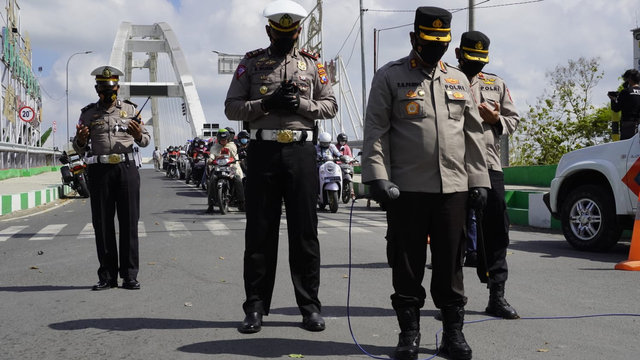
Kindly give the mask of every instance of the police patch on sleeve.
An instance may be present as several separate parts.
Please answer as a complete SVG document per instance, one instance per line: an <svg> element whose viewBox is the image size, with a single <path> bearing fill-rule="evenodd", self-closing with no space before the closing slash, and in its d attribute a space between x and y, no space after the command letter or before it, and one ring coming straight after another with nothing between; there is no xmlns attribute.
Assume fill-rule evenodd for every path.
<svg viewBox="0 0 640 360"><path fill-rule="evenodd" d="M246 71L246 67L243 65L239 65L236 72L236 78L239 79Z"/></svg>
<svg viewBox="0 0 640 360"><path fill-rule="evenodd" d="M320 80L320 81L322 84L326 84L329 82L326 71L323 64L319 63L316 64L316 65L318 69L318 73Z"/></svg>
<svg viewBox="0 0 640 360"><path fill-rule="evenodd" d="M405 109L408 115L415 115L419 113L420 107L418 103L413 101L406 105Z"/></svg>

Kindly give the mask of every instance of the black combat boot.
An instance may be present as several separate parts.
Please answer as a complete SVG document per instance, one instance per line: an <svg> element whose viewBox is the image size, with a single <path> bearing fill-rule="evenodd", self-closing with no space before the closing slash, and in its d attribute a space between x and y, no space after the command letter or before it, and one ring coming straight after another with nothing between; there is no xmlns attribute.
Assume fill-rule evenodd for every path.
<svg viewBox="0 0 640 360"><path fill-rule="evenodd" d="M421 335L420 336L419 313L419 308L409 307L405 308L396 309L396 313L401 331L395 354L395 359L402 360L413 360L417 359Z"/></svg>
<svg viewBox="0 0 640 360"><path fill-rule="evenodd" d="M505 287L505 283L503 282L501 283L492 283L490 290L490 297L488 305L485 311L489 314L495 317L500 317L506 319L518 319L520 318L515 309L508 303L504 297Z"/></svg>
<svg viewBox="0 0 640 360"><path fill-rule="evenodd" d="M465 360L472 359L472 350L466 341L462 331L464 319L464 308L455 306L451 307L446 307L441 309L443 318L443 331L440 351L448 354L451 359L458 360Z"/></svg>

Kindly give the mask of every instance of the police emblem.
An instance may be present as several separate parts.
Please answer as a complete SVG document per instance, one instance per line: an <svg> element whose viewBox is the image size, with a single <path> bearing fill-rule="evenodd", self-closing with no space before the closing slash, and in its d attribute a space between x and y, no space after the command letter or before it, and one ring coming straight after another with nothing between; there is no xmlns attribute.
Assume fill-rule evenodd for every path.
<svg viewBox="0 0 640 360"><path fill-rule="evenodd" d="M279 23L280 25L286 28L290 27L293 24L293 20L289 14L285 14L280 18Z"/></svg>
<svg viewBox="0 0 640 360"><path fill-rule="evenodd" d="M446 82L452 84L458 84L459 82L459 80L454 78L449 78L445 79Z"/></svg>
<svg viewBox="0 0 640 360"><path fill-rule="evenodd" d="M483 45L481 41L478 41L476 45L475 44L475 49L479 50L483 50Z"/></svg>
<svg viewBox="0 0 640 360"><path fill-rule="evenodd" d="M440 19L436 19L432 24L434 28L441 28L443 25L442 21Z"/></svg>
<svg viewBox="0 0 640 360"><path fill-rule="evenodd" d="M245 73L246 69L247 68L243 65L239 65L241 66L238 66L236 74L236 78L238 79Z"/></svg>
<svg viewBox="0 0 640 360"><path fill-rule="evenodd" d="M127 112L123 110L121 110L119 114L120 118L126 118L127 116Z"/></svg>
<svg viewBox="0 0 640 360"><path fill-rule="evenodd" d="M406 95L407 98L414 98L418 96L414 91L410 90Z"/></svg>
<svg viewBox="0 0 640 360"><path fill-rule="evenodd" d="M453 97L457 99L463 99L465 98L464 94L457 92L455 93L453 93Z"/></svg>
<svg viewBox="0 0 640 360"><path fill-rule="evenodd" d="M265 94L268 92L268 88L265 86L261 86L259 90L260 93L264 95Z"/></svg>
<svg viewBox="0 0 640 360"><path fill-rule="evenodd" d="M419 106L418 103L412 101L408 104L407 104L405 108L408 115L414 115L418 114L419 110Z"/></svg>
<svg viewBox="0 0 640 360"><path fill-rule="evenodd" d="M268 75L266 74L264 74L260 76L261 81L262 80L266 80L268 79Z"/></svg>
<svg viewBox="0 0 640 360"><path fill-rule="evenodd" d="M111 70L108 66L104 68L102 73L102 77L107 78L111 78L112 76L112 72Z"/></svg>
<svg viewBox="0 0 640 360"><path fill-rule="evenodd" d="M484 82L484 83L488 85L494 85L495 83L495 79L486 79L482 81Z"/></svg>
<svg viewBox="0 0 640 360"><path fill-rule="evenodd" d="M305 62L301 60L299 60L297 65L300 70L305 71L306 71L307 67L306 62Z"/></svg>

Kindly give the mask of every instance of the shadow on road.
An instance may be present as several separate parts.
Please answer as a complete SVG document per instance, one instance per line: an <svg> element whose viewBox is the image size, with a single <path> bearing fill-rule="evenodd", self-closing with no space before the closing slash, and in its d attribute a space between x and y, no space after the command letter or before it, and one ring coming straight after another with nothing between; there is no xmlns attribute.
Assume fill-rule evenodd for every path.
<svg viewBox="0 0 640 360"><path fill-rule="evenodd" d="M212 355L222 354L237 355L260 358L278 358L289 357L290 354L300 354L306 357L319 356L330 356L335 357L346 356L363 355L362 351L353 343L349 342L321 341L316 341L297 339L263 338L253 338L249 339L223 340L197 343L180 347L177 350L188 353L194 353ZM394 351L394 347L383 347L371 345L362 345L365 350L370 353L377 356L393 356ZM435 350L427 349L427 353L434 354ZM421 353L425 352L425 348L421 348Z"/></svg>
<svg viewBox="0 0 640 360"><path fill-rule="evenodd" d="M60 286L42 285L40 286L18 286L4 287L0 287L0 292L15 292L19 293L24 292L34 292L49 291L72 290L87 290L93 288L90 286Z"/></svg>
<svg viewBox="0 0 640 360"><path fill-rule="evenodd" d="M89 328L116 331L133 331L147 329L154 329L167 330L205 328L209 329L216 328L221 328L236 329L240 323L239 321L206 321L186 319L171 319L149 318L111 318L107 319L85 319L68 321L50 324L49 327L55 330L65 330L63 331L89 329Z"/></svg>
<svg viewBox="0 0 640 360"><path fill-rule="evenodd" d="M379 262L377 263L376 263L351 264L351 268L364 269L390 269L388 263L384 262ZM345 264L329 264L321 265L321 268L329 269L332 268L348 268L350 264L346 263L343 263Z"/></svg>
<svg viewBox="0 0 640 360"><path fill-rule="evenodd" d="M534 253L539 253L542 257L551 258L559 258L564 257L589 260L598 262L615 263L628 259L629 248L629 244L623 243L619 243L609 251L604 253L579 251L570 246L566 241L552 240L512 240L507 251L524 251Z"/></svg>

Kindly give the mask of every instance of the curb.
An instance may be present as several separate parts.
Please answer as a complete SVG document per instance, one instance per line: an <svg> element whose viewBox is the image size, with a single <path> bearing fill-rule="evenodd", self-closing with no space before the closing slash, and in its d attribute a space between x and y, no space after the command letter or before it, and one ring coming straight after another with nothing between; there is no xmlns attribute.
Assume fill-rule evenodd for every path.
<svg viewBox="0 0 640 360"><path fill-rule="evenodd" d="M71 192L72 190L68 185L60 185L40 190L32 191L9 195L2 195L0 202L1 216L5 216L17 211L26 210L52 202Z"/></svg>
<svg viewBox="0 0 640 360"><path fill-rule="evenodd" d="M533 227L560 230L561 225L559 220L553 218L543 201L543 196L544 192L507 190L505 195L510 222L510 224L517 225L529 226ZM361 183L353 183L355 195L362 195L368 192L368 186Z"/></svg>

